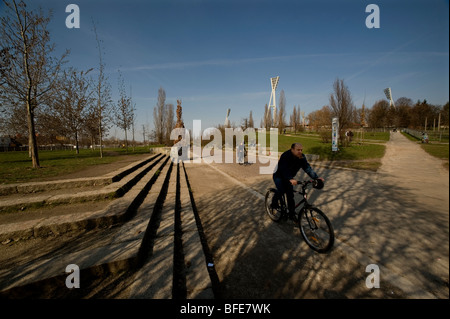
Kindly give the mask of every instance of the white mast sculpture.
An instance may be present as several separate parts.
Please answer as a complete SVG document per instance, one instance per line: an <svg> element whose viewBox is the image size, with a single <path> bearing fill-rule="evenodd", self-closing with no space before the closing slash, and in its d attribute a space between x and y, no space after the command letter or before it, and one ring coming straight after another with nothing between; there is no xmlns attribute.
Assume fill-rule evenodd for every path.
<svg viewBox="0 0 450 319"><path fill-rule="evenodd" d="M271 78L271 82L272 92L270 98L269 105L269 109L272 108L273 108L273 114L272 123L272 127L273 127L275 123L276 109L276 90L279 80L279 76Z"/></svg>
<svg viewBox="0 0 450 319"><path fill-rule="evenodd" d="M227 111L227 113L224 125L226 127L230 126L229 125L229 120L230 108L228 108Z"/></svg>

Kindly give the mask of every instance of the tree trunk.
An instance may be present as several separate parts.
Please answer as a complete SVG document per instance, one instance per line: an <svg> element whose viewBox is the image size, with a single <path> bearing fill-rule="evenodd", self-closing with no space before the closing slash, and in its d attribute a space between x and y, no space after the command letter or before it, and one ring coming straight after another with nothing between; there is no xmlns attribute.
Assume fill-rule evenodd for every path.
<svg viewBox="0 0 450 319"><path fill-rule="evenodd" d="M128 141L127 134L127 130L126 129L124 130L125 136L125 141L126 149L126 153L128 153Z"/></svg>
<svg viewBox="0 0 450 319"><path fill-rule="evenodd" d="M36 137L34 119L34 112L31 107L30 102L27 102L27 117L29 136L29 152L31 153L32 165L33 168L40 168L39 158L38 153L37 141Z"/></svg>
<svg viewBox="0 0 450 319"><path fill-rule="evenodd" d="M103 149L102 140L102 124L101 120L102 122L101 115L101 109L99 106L99 119L100 117L99 124L99 137L100 153L100 158L103 158L103 152L102 147Z"/></svg>
<svg viewBox="0 0 450 319"><path fill-rule="evenodd" d="M76 130L75 133L76 150L76 154L79 154L79 149L78 134L78 130Z"/></svg>

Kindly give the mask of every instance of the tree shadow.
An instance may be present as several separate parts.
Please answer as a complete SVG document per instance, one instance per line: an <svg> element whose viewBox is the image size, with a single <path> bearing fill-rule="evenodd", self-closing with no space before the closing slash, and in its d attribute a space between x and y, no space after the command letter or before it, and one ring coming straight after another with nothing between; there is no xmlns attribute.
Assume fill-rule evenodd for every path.
<svg viewBox="0 0 450 319"><path fill-rule="evenodd" d="M383 274L394 274L407 278L420 291L432 291L438 298L448 298L448 212L439 212L423 205L419 199L410 197L407 190L387 184L377 179L377 174L370 172L319 168L315 171L327 181L322 191L314 190L310 193L310 200L327 214L334 226L338 243L367 257L381 267L381 289L368 289L364 283L367 277L365 260L354 260L340 249L333 249L329 254L319 254L313 251L303 242L299 230L288 221L279 223L272 222L265 214L263 196L266 189L273 186L271 176L258 177L250 181L245 181L245 173L232 172L224 167L220 168L233 176L243 176L240 181L260 193L258 197L233 184L223 182L223 188L218 189L215 196L198 194L193 184L194 196L207 240L213 255L225 298L402 298L409 296L402 290L384 279ZM299 174L300 179L308 178Z"/></svg>

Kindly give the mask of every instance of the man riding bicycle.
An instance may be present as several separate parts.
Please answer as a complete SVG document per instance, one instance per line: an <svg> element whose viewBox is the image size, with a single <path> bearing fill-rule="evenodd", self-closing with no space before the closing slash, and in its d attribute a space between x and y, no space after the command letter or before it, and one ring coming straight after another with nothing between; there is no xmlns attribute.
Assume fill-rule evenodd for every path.
<svg viewBox="0 0 450 319"><path fill-rule="evenodd" d="M280 157L276 170L273 174L273 179L278 191L278 196L282 196L282 194L286 193L288 209L289 211L289 218L292 219L295 208L293 186L298 184L294 178L299 170L303 169L307 175L314 179L320 179L323 183L324 179L319 177L310 166L306 158L303 154L303 147L301 143L293 143L290 150L285 151ZM272 203L272 208L277 208L278 204L278 197L274 195Z"/></svg>

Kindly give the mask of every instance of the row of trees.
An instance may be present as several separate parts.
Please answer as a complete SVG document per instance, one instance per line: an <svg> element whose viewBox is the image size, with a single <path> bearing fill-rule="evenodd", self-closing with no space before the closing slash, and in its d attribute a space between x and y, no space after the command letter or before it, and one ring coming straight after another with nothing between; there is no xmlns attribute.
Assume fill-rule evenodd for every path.
<svg viewBox="0 0 450 319"><path fill-rule="evenodd" d="M154 131L149 134L149 138L153 139L156 143L161 144L170 144L170 135L172 130L175 126L174 113L174 108L173 104L166 104L166 94L164 89L161 86L158 93L157 103L153 111Z"/></svg>
<svg viewBox="0 0 450 319"><path fill-rule="evenodd" d="M341 99L341 101L337 100L336 96L344 96L336 94L336 90L342 90L343 81L338 87L335 82L335 94L330 96L330 106L324 106L319 110L313 112L308 115L308 121L310 126L317 130L324 128L329 128L332 118L338 116L340 127L344 130L351 128L369 127L370 128L411 128L421 130L428 130L439 125L448 128L449 124L449 102L442 106L428 104L426 100L414 103L411 99L404 97L398 98L392 106L387 100L380 100L375 102L372 107L367 109L364 105L360 108L356 108L351 100L351 95ZM349 93L348 87L344 86L344 90Z"/></svg>
<svg viewBox="0 0 450 319"><path fill-rule="evenodd" d="M127 130L132 129L134 141L134 105L132 101L131 94L127 94L123 78L119 71L118 79L119 97L118 102L113 102L111 96L111 86L105 74L105 66L103 59L102 43L98 37L95 24L93 26L99 54L99 63L96 78L88 76L94 69L78 70L72 67L64 68L69 52L67 51L57 58L53 56L55 46L50 41L50 34L47 27L51 19L51 13L46 15L41 11L28 11L24 1L4 1L6 11L0 19L0 104L0 118L3 130L17 135L28 136L28 145L33 168L39 168L38 137L44 142L53 143L69 138L74 139L78 153L78 142L81 136L89 136L93 145L100 144L100 156L103 156L102 146L103 136L113 124L124 130L127 144Z"/></svg>
<svg viewBox="0 0 450 319"><path fill-rule="evenodd" d="M438 126L449 127L449 101L443 106L429 104L426 100L414 102L410 99L405 97L402 97L395 101L395 107L389 105L388 101L384 100L377 101L370 110L367 117L367 121L370 127L393 127L412 128L426 131Z"/></svg>
<svg viewBox="0 0 450 319"><path fill-rule="evenodd" d="M291 131L297 132L303 130L306 124L311 128L318 131L330 131L332 119L337 117L339 122L340 132L341 137L345 136L344 132L349 129L354 129L363 127L376 128L412 128L420 130L428 130L439 125L448 128L449 124L449 102L442 106L428 104L426 100L414 102L411 99L404 97L397 99L394 105L390 105L389 101L382 99L374 103L371 108L366 108L364 104L361 108L357 108L352 99L351 93L344 80L337 78L333 84L333 91L330 95L329 100L329 105L323 106L321 109L311 112L306 118L298 105L294 107L289 119L289 123L285 120L286 112L286 99L284 91L281 91L278 106L274 117L272 111L266 103L263 117L261 121L260 127L268 129L275 126L281 134L288 125ZM247 117L241 123L246 123ZM241 125L245 130L246 126Z"/></svg>

